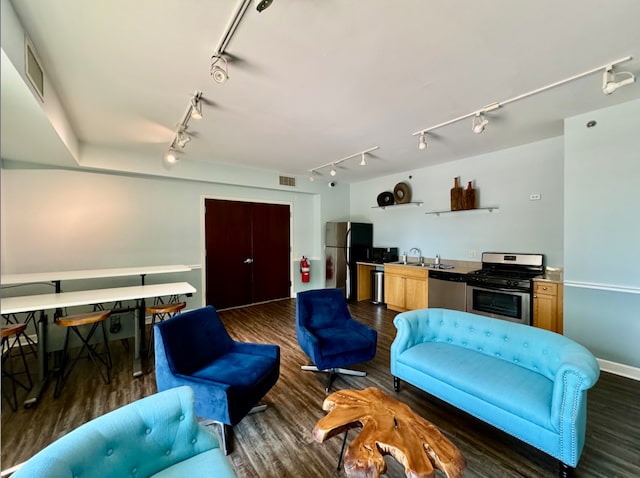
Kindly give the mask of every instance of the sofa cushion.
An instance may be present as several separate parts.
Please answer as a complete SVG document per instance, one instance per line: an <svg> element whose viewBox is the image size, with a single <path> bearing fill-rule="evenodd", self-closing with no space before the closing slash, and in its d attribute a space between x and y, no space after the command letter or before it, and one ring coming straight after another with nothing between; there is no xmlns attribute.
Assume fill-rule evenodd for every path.
<svg viewBox="0 0 640 478"><path fill-rule="evenodd" d="M222 450L218 448L197 455L191 458L177 463L151 476L151 478L179 478L190 477L213 476L217 478L234 478L235 474Z"/></svg>
<svg viewBox="0 0 640 478"><path fill-rule="evenodd" d="M456 388L546 428L551 428L551 407L553 382L542 375L498 357L489 356L460 346L437 342L428 342L415 345L399 355L398 362L435 378Z"/></svg>

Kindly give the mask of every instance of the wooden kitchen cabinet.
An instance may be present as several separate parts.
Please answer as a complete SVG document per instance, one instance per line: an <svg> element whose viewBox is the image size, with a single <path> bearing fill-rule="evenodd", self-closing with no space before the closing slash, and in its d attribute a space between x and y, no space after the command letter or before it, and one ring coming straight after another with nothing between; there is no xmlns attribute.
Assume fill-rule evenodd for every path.
<svg viewBox="0 0 640 478"><path fill-rule="evenodd" d="M414 266L394 265L385 265L384 271L385 291L385 303L389 309L401 312L411 310L426 308L428 304L428 269Z"/></svg>
<svg viewBox="0 0 640 478"><path fill-rule="evenodd" d="M543 281L534 281L533 314L533 326L549 330L563 335L563 284Z"/></svg>

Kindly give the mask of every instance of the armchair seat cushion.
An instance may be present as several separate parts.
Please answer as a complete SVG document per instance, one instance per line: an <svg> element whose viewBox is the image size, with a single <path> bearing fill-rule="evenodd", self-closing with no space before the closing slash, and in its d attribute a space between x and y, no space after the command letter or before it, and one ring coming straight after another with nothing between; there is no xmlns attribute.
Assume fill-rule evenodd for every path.
<svg viewBox="0 0 640 478"><path fill-rule="evenodd" d="M209 364L197 371L192 373L193 377L220 383L226 384L232 387L245 388L251 388L264 377L269 375L271 371L278 369L278 359L267 357L260 355L254 355L242 353L228 353L217 358Z"/></svg>
<svg viewBox="0 0 640 478"><path fill-rule="evenodd" d="M315 330L314 333L319 342L320 347L322 351L322 355L326 358L334 356L344 356L346 350L350 353L355 353L360 354L371 349L371 340L368 338L351 329L343 327L331 328Z"/></svg>

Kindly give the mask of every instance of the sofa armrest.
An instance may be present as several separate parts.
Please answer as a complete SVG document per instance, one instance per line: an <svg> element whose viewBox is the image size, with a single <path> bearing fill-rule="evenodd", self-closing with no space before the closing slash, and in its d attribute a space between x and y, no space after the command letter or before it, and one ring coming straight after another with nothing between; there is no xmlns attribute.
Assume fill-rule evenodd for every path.
<svg viewBox="0 0 640 478"><path fill-rule="evenodd" d="M415 310L413 311L405 312L397 315L394 320L394 325L397 330L396 336L391 346L391 360L392 364L399 355L408 349L421 342L427 340L426 334L420 332L427 327L428 318L424 311Z"/></svg>
<svg viewBox="0 0 640 478"><path fill-rule="evenodd" d="M573 342L562 345L562 360L558 367L555 375L552 402L552 423L559 428L562 421L575 421L574 417L586 390L590 389L599 379L600 369L594 355L581 345Z"/></svg>

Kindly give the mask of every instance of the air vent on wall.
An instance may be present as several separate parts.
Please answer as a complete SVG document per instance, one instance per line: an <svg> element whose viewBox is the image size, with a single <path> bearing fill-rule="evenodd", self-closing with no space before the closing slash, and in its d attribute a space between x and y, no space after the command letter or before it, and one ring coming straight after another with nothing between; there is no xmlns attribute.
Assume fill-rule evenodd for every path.
<svg viewBox="0 0 640 478"><path fill-rule="evenodd" d="M288 186L295 187L296 183L295 177L291 177L281 176L279 178L279 184L284 186Z"/></svg>
<svg viewBox="0 0 640 478"><path fill-rule="evenodd" d="M41 100L44 101L44 75L33 46L29 38L25 36L25 72L27 77Z"/></svg>

